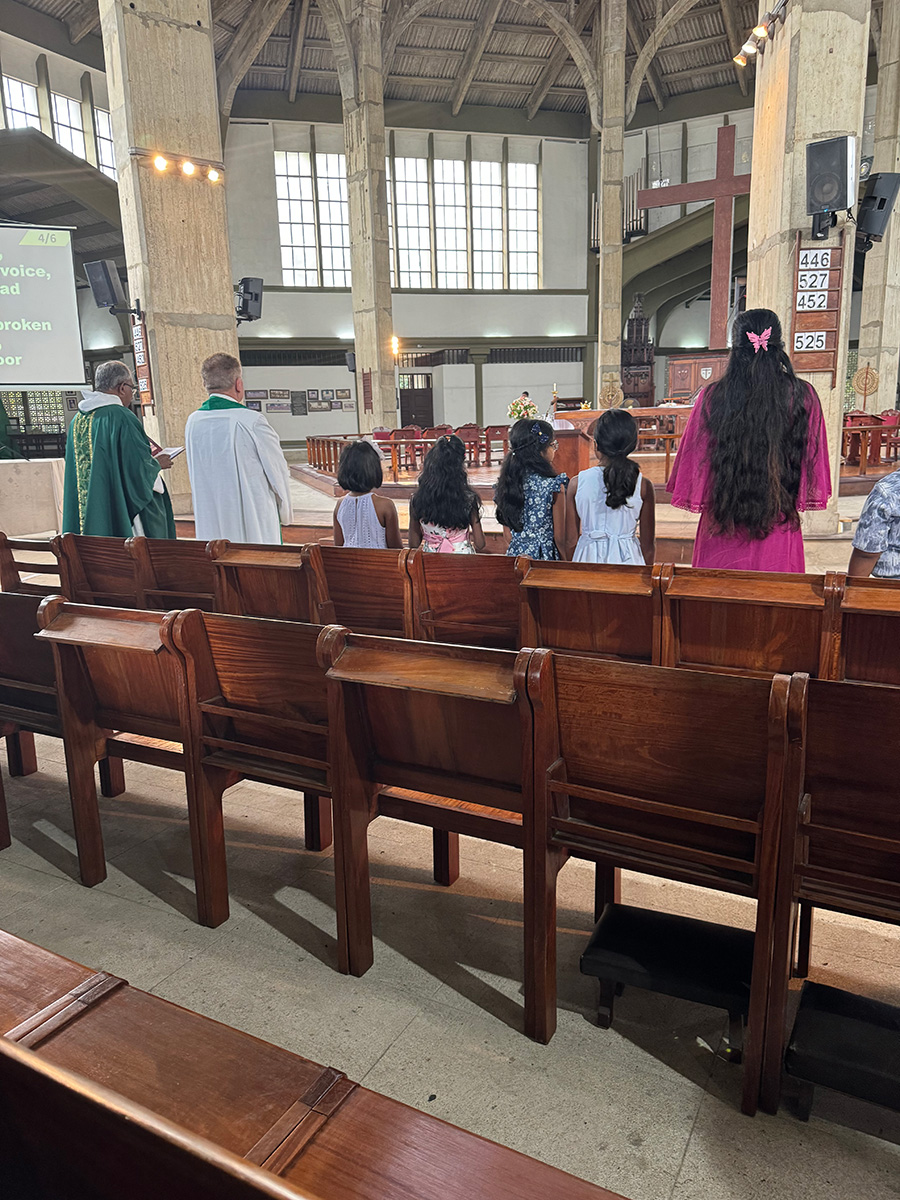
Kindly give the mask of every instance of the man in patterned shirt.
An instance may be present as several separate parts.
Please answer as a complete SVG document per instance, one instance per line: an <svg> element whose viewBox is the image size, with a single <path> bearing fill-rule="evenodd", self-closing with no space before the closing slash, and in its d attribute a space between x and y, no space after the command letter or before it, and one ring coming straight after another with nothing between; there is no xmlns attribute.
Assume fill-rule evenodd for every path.
<svg viewBox="0 0 900 1200"><path fill-rule="evenodd" d="M860 577L900 578L900 468L879 480L865 502L853 542L853 550L848 569L848 575Z"/></svg>

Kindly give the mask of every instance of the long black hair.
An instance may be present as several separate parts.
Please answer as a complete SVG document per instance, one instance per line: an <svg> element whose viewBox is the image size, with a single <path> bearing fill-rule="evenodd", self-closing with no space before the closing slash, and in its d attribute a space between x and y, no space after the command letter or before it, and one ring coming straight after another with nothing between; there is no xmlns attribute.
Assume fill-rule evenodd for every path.
<svg viewBox="0 0 900 1200"><path fill-rule="evenodd" d="M638 479L639 466L627 457L636 450L638 439L638 428L634 417L624 409L609 409L599 417L594 426L594 439L598 452L608 460L603 469L603 477L606 490L606 506L615 509L623 506L633 493Z"/></svg>
<svg viewBox="0 0 900 1200"><path fill-rule="evenodd" d="M796 376L784 346L780 321L774 311L754 308L738 315L733 328L731 353L724 376L711 387L704 406L705 423L711 438L712 491L710 513L715 526L725 534L741 533L752 539L765 539L779 523L799 529L798 500L803 469L811 451L809 413L802 383Z"/></svg>
<svg viewBox="0 0 900 1200"><path fill-rule="evenodd" d="M481 514L481 501L470 485L465 465L466 449L461 439L452 433L440 437L425 457L417 489L410 501L410 511L418 520L455 530L467 528L473 517Z"/></svg>
<svg viewBox="0 0 900 1200"><path fill-rule="evenodd" d="M495 490L496 516L498 523L520 533L524 522L523 514L525 497L524 489L527 478L531 474L554 478L557 474L550 462L544 457L544 451L555 438L553 427L546 421L530 418L524 418L515 422L510 429L509 440L510 449L502 464Z"/></svg>

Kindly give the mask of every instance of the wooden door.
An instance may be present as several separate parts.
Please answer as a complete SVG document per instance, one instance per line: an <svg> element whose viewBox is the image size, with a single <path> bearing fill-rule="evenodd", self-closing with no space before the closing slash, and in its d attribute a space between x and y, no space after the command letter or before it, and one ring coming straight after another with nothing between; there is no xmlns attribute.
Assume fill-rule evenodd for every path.
<svg viewBox="0 0 900 1200"><path fill-rule="evenodd" d="M434 425L432 374L400 372L399 379L401 423L404 426L412 424L417 425L424 429Z"/></svg>

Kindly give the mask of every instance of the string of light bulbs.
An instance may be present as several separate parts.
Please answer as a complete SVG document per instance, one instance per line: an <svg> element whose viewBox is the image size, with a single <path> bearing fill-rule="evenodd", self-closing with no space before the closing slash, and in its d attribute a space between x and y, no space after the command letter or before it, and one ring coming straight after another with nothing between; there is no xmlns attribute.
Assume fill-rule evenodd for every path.
<svg viewBox="0 0 900 1200"><path fill-rule="evenodd" d="M733 55L733 60L738 66L745 67L751 57L764 53L767 43L775 34L777 23L784 24L788 0L780 0L772 11L766 12L762 19L753 29L737 54Z"/></svg>
<svg viewBox="0 0 900 1200"><path fill-rule="evenodd" d="M204 179L210 183L217 184L223 179L224 166L221 162L165 153L138 147L129 147L129 156L148 161L158 173L180 174L189 179Z"/></svg>

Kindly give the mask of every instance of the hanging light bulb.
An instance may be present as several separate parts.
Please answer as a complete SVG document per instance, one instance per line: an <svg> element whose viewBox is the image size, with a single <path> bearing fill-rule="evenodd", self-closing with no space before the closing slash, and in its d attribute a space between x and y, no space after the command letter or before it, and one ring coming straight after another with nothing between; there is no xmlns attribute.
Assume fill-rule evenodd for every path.
<svg viewBox="0 0 900 1200"><path fill-rule="evenodd" d="M395 357L399 355L399 339L396 335L392 335L391 340L391 345L392 353Z"/></svg>
<svg viewBox="0 0 900 1200"><path fill-rule="evenodd" d="M758 54L758 45L751 35L741 48L741 52L746 55L751 56Z"/></svg>
<svg viewBox="0 0 900 1200"><path fill-rule="evenodd" d="M733 62L737 65L743 67L747 67L747 57L742 50L740 52L733 56Z"/></svg>
<svg viewBox="0 0 900 1200"><path fill-rule="evenodd" d="M156 155L153 161L156 169L161 172L166 170L169 161L162 155Z"/></svg>
<svg viewBox="0 0 900 1200"><path fill-rule="evenodd" d="M220 177L220 173L216 168L210 167L207 173L207 177L209 181L214 183L218 181Z"/></svg>
<svg viewBox="0 0 900 1200"><path fill-rule="evenodd" d="M196 168L194 163L186 159L182 164L181 168L183 173L187 176L191 176L195 174Z"/></svg>
<svg viewBox="0 0 900 1200"><path fill-rule="evenodd" d="M752 32L755 37L761 40L767 39L769 35L768 25L763 22L754 27Z"/></svg>

